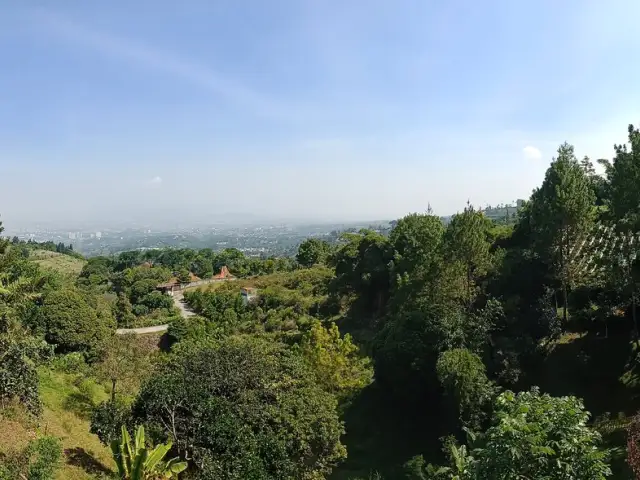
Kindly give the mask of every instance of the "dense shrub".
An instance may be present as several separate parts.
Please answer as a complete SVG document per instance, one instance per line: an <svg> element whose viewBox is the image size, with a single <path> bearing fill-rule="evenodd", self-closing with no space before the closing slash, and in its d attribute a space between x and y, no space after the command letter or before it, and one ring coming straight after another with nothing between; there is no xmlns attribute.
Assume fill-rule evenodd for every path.
<svg viewBox="0 0 640 480"><path fill-rule="evenodd" d="M79 293L73 290L63 290L49 293L44 299L43 314L46 320L46 338L48 342L55 345L57 352L64 353L77 351L85 353L88 358L95 358L107 338L114 333L115 323L112 318L98 318L96 311L91 308Z"/></svg>
<svg viewBox="0 0 640 480"><path fill-rule="evenodd" d="M170 436L175 438L175 445L191 458L200 478L215 479L265 478L317 478L330 472L332 467L345 456L346 452L339 440L344 428L338 418L335 399L316 384L314 373L306 367L303 359L281 344L248 337L228 337L216 345L182 350L144 385L134 405L134 420L145 424L149 433L161 441Z"/></svg>
<svg viewBox="0 0 640 480"><path fill-rule="evenodd" d="M50 436L44 436L31 441L24 450L8 458L5 458L0 465L0 480L14 480L18 479L39 480L54 480L62 459L62 445L58 438Z"/></svg>

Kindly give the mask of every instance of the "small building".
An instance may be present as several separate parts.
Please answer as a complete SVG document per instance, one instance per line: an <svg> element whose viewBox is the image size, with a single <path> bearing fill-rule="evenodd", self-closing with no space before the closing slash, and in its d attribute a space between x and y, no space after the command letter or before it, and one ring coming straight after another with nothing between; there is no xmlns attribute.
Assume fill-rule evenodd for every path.
<svg viewBox="0 0 640 480"><path fill-rule="evenodd" d="M176 292L181 290L181 285L177 278L173 277L167 282L159 284L156 289L171 296Z"/></svg>
<svg viewBox="0 0 640 480"><path fill-rule="evenodd" d="M221 269L219 274L213 275L212 279L215 280L223 280L227 279L234 278L234 277L229 271L226 265L221 268Z"/></svg>
<svg viewBox="0 0 640 480"><path fill-rule="evenodd" d="M244 306L245 305L257 298L257 289L248 287L244 287L246 288L241 288L241 294Z"/></svg>

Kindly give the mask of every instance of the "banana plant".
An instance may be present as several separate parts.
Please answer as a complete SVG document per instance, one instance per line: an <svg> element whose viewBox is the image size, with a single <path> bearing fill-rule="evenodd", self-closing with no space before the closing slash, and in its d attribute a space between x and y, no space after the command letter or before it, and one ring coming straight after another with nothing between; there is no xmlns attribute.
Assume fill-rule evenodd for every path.
<svg viewBox="0 0 640 480"><path fill-rule="evenodd" d="M179 458L173 458L165 462L164 457L170 450L172 446L171 442L159 445L152 449L146 448L144 428L140 425L136 431L133 443L126 428L122 425L122 439L111 442L111 450L118 469L120 480L156 480L178 478L179 473L187 469L187 462L179 462Z"/></svg>

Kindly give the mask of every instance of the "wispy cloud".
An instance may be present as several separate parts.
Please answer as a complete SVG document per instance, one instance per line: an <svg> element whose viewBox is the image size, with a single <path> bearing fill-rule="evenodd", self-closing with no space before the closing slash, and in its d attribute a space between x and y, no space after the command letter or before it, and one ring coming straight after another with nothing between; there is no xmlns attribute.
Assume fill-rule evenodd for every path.
<svg viewBox="0 0 640 480"><path fill-rule="evenodd" d="M162 179L160 176L155 176L157 177L152 178L148 183L153 186L157 186L161 185L163 180Z"/></svg>
<svg viewBox="0 0 640 480"><path fill-rule="evenodd" d="M45 32L67 40L78 46L89 48L106 56L129 62L137 66L163 72L207 90L216 95L251 112L257 116L287 120L296 120L298 117L297 110L275 99L246 87L241 82L225 77L209 67L197 63L172 53L160 50L136 40L98 30L82 24L66 16L44 9L35 9L31 11L32 17Z"/></svg>

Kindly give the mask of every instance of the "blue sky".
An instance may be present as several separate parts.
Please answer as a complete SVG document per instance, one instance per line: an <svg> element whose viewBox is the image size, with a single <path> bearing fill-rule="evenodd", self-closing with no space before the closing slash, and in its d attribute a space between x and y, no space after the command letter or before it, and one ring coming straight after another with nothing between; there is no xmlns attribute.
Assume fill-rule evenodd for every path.
<svg viewBox="0 0 640 480"><path fill-rule="evenodd" d="M640 1L608 0L385 1L286 0L85 2L59 0L55 2L11 2L0 17L0 211L7 225L14 221L127 217L136 212L166 212L181 208L203 217L217 213L246 212L258 215L318 219L393 218L431 206L441 215L458 211L468 199L477 204L505 202L527 196L538 185L558 145L565 140L575 145L579 156L611 157L613 144L625 141L626 125L640 121L640 65L635 61L640 44L634 21L640 13Z"/></svg>

